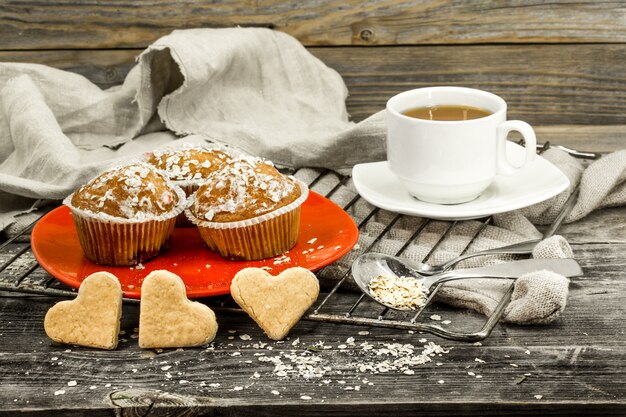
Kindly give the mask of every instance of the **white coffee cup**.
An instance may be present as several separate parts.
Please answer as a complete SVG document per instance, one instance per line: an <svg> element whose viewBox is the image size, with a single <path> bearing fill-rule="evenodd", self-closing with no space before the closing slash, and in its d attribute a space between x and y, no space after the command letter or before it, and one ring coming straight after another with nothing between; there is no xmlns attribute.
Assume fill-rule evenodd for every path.
<svg viewBox="0 0 626 417"><path fill-rule="evenodd" d="M514 175L526 166L536 156L536 138L532 126L522 121L506 120L507 104L501 97L485 91L459 87L429 87L405 91L389 99L386 106L387 114L387 160L390 168L410 194L423 201L442 204L455 204L470 201L478 197L492 182L496 175ZM470 120L450 121L424 120L401 114L410 109L438 105L466 105L486 110L493 113L484 117ZM509 131L520 131L525 141L526 151L524 163L516 168L506 158L506 142Z"/></svg>

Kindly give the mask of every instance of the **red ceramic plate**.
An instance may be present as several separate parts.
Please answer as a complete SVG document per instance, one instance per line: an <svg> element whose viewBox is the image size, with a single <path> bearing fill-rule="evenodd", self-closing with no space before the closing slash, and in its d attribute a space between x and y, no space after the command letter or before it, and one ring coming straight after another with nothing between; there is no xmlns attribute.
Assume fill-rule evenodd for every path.
<svg viewBox="0 0 626 417"><path fill-rule="evenodd" d="M301 210L301 223L298 241L295 247L284 255L290 259L282 262L283 256L259 261L230 261L207 249L196 228L175 228L168 251L139 267L113 267L97 265L85 258L81 248L69 208L62 206L45 215L34 227L31 238L32 250L39 264L53 276L71 287L78 288L84 278L96 271L107 271L116 275L120 281L125 296L139 299L142 280L153 270L166 269L179 275L185 281L188 297L201 297L228 294L232 277L240 270L247 267L269 267L273 276L290 267L299 266L315 271L342 257L357 243L358 229L349 215L334 203L314 192L310 192Z"/></svg>

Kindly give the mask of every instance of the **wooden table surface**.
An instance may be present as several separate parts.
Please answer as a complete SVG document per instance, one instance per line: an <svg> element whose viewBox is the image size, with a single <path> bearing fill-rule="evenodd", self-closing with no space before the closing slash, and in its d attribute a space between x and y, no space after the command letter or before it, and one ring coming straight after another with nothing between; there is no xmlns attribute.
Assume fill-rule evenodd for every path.
<svg viewBox="0 0 626 417"><path fill-rule="evenodd" d="M311 415L326 414L349 415L559 415L626 415L626 338L624 320L626 312L626 207L601 210L574 224L564 225L560 231L570 242L585 274L572 280L567 308L560 318L548 326L522 326L499 324L481 345L449 341L430 335L383 328L371 328L304 321L299 323L284 342L271 342L245 314L218 314L220 330L212 345L201 348L142 350L137 346L138 305L124 304L121 341L116 351L103 351L56 344L47 338L42 327L45 313L59 299L0 292L0 415L66 415L216 415ZM618 141L613 139L626 133L621 126L581 128L538 128L539 138L591 151L616 149ZM450 350L423 364L403 368L396 362L420 354L427 340ZM475 326L480 316L436 305L437 313L460 329ZM0 260L4 264L23 244L15 243L1 253ZM0 276L4 278L20 275L19 267L10 266ZM354 294L341 294L342 302L349 303ZM307 373L307 363L318 369ZM392 369L383 373L386 363Z"/></svg>

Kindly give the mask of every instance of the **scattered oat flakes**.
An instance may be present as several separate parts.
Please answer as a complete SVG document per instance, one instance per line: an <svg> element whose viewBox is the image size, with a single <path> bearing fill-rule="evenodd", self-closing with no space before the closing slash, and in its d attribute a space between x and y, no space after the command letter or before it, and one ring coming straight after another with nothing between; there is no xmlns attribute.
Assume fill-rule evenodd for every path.
<svg viewBox="0 0 626 417"><path fill-rule="evenodd" d="M54 392L54 395L57 396L57 395L61 395L65 394L66 391L64 390L58 390Z"/></svg>
<svg viewBox="0 0 626 417"><path fill-rule="evenodd" d="M443 325L447 325L451 324L451 321L449 320L445 320L441 322Z"/></svg>
<svg viewBox="0 0 626 417"><path fill-rule="evenodd" d="M251 336L247 334L243 334L239 336L240 339L245 341L250 340L251 340Z"/></svg>
<svg viewBox="0 0 626 417"><path fill-rule="evenodd" d="M425 303L427 296L427 290L423 287L422 282L411 277L378 275L371 280L368 287L373 297L380 302L402 310L414 310L422 307Z"/></svg>
<svg viewBox="0 0 626 417"><path fill-rule="evenodd" d="M93 390L97 388L97 386L93 385L88 388L91 390Z"/></svg>
<svg viewBox="0 0 626 417"><path fill-rule="evenodd" d="M403 372L403 373L407 375L413 375L416 373L413 371L414 370L408 369Z"/></svg>
<svg viewBox="0 0 626 417"><path fill-rule="evenodd" d="M77 385L77 381L73 380L70 381L66 384L71 387L71 386L75 386Z"/></svg>
<svg viewBox="0 0 626 417"><path fill-rule="evenodd" d="M512 363L509 365L516 368L520 366L514 363Z"/></svg>
<svg viewBox="0 0 626 417"><path fill-rule="evenodd" d="M210 382L209 387L214 388L216 388L220 386L222 384L218 383L211 383Z"/></svg>
<svg viewBox="0 0 626 417"><path fill-rule="evenodd" d="M289 256L285 255L280 255L282 256L276 257L274 259L273 265L279 265L285 263L287 263L291 261L291 259Z"/></svg>
<svg viewBox="0 0 626 417"><path fill-rule="evenodd" d="M473 346L482 346L482 343L480 342L477 342L473 343Z"/></svg>
<svg viewBox="0 0 626 417"><path fill-rule="evenodd" d="M105 385L106 389L107 388L111 387L111 385L112 384L108 383L106 384Z"/></svg>
<svg viewBox="0 0 626 417"><path fill-rule="evenodd" d="M471 372L467 372L468 375L471 376L475 376L476 374L475 373L470 371Z"/></svg>
<svg viewBox="0 0 626 417"><path fill-rule="evenodd" d="M274 395L278 395L280 394L279 391L275 390L273 390L270 392Z"/></svg>
<svg viewBox="0 0 626 417"><path fill-rule="evenodd" d="M482 378L482 375L476 375L477 380L478 379Z"/></svg>
<svg viewBox="0 0 626 417"><path fill-rule="evenodd" d="M236 386L232 389L235 391L239 391L243 390L243 387L241 386Z"/></svg>
<svg viewBox="0 0 626 417"><path fill-rule="evenodd" d="M360 331L359 330L358 335L365 336L370 334L370 332L368 331Z"/></svg>
<svg viewBox="0 0 626 417"><path fill-rule="evenodd" d="M483 363L487 363L485 361L479 358L475 358L475 362Z"/></svg>
<svg viewBox="0 0 626 417"><path fill-rule="evenodd" d="M526 350L524 353L528 355L532 354L531 353L530 350Z"/></svg>
<svg viewBox="0 0 626 417"><path fill-rule="evenodd" d="M534 395L534 399L535 398L539 400L543 398L543 395Z"/></svg>
<svg viewBox="0 0 626 417"><path fill-rule="evenodd" d="M312 245L313 244L317 241L317 238L313 238L308 241L307 242L307 243Z"/></svg>
<svg viewBox="0 0 626 417"><path fill-rule="evenodd" d="M170 369L171 369L172 366L171 365L168 365L161 367L161 370L166 371Z"/></svg>
<svg viewBox="0 0 626 417"><path fill-rule="evenodd" d="M444 384L445 381L443 380L438 380L439 385L440 384Z"/></svg>
<svg viewBox="0 0 626 417"><path fill-rule="evenodd" d="M307 395L302 395L300 398L303 400L310 400L313 398Z"/></svg>
<svg viewBox="0 0 626 417"><path fill-rule="evenodd" d="M434 321L440 321L441 319L440 315L434 314L429 317L429 318Z"/></svg>

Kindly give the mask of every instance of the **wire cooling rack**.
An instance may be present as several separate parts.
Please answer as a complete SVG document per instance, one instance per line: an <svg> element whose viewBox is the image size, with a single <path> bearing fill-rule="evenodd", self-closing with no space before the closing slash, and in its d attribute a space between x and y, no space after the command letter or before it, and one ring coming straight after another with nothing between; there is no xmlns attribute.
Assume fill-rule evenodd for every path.
<svg viewBox="0 0 626 417"><path fill-rule="evenodd" d="M303 316L305 320L375 327L383 327L431 333L449 339L470 342L482 340L489 335L501 317L510 299L514 284L509 286L491 316L482 322L478 330L470 332L447 329L438 324L421 320L431 305L441 287L437 286L429 295L425 307L416 312L404 313L389 310L368 299L362 294L340 290L350 279L350 267L333 276L334 286L328 291L322 293L317 303ZM27 238L36 220L0 245L0 291L70 298L75 297L76 291L58 281L42 269L35 259ZM351 214L361 232L377 215L384 214L391 218L366 247L356 246L349 256L370 252L384 238L395 230L406 215L386 212L363 201L359 195L347 185L351 177L328 170L315 170L313 178L307 183L311 190L323 182L335 182L334 186L324 193L325 197L337 202L335 198L339 191L349 190L355 194L348 202L342 205L343 209ZM216 310L226 313L243 313L229 296L202 300ZM401 256L434 220L425 219L410 234L394 255ZM460 222L446 222L445 231L433 245L422 262L426 262ZM492 216L472 221L481 221L480 227L462 251L464 254L492 221ZM555 232L575 198L575 192L563 209L560 216L545 234L550 235ZM597 155L556 146L576 157L586 159L595 159ZM368 208L363 215L350 210L358 203L363 204ZM550 142L538 146L539 155L550 147ZM328 266L317 272L320 277L328 274ZM137 303L138 299L125 299L126 303ZM299 171L289 172L297 176Z"/></svg>

